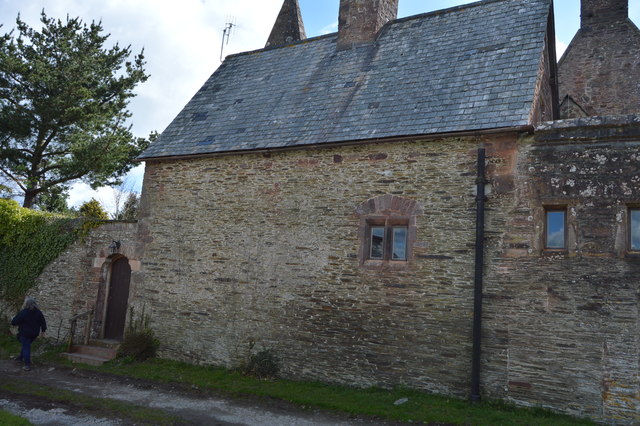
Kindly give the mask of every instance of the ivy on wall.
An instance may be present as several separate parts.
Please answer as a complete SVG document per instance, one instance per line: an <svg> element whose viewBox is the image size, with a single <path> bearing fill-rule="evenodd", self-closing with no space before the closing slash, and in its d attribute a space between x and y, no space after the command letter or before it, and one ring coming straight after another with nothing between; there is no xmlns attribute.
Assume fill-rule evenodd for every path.
<svg viewBox="0 0 640 426"><path fill-rule="evenodd" d="M69 245L98 224L94 221L88 221L64 215L42 212L20 207L18 203L12 200L0 199L0 298L7 304L16 308L20 306L24 298L33 287L37 278L46 266L60 255Z"/></svg>

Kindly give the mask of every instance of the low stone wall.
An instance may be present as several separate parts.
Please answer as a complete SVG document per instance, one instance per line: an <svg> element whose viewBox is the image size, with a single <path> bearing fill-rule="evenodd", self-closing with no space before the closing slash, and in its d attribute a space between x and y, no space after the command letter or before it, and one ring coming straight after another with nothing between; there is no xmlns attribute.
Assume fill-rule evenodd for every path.
<svg viewBox="0 0 640 426"><path fill-rule="evenodd" d="M38 279L36 285L30 295L36 298L47 320L49 337L61 341L68 338L70 320L73 316L92 309L96 310L92 326L92 333L95 337L100 333L104 311L104 295L109 269L110 259L114 256L109 246L114 240L122 242L117 254L127 256L135 275L140 269L139 246L137 242L137 222L108 222L98 228L91 230L89 234L66 249L55 261L48 265ZM85 322L79 322L78 329L82 330Z"/></svg>

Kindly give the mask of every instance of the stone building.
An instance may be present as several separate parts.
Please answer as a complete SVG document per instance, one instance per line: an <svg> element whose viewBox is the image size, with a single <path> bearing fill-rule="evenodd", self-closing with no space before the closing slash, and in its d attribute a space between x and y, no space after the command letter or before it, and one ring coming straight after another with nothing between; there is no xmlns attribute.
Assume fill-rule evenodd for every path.
<svg viewBox="0 0 640 426"><path fill-rule="evenodd" d="M639 336L640 262L640 116L599 114L638 113L627 99L581 96L563 77L581 50L579 38L613 28L604 19L635 29L616 7L627 4L618 0L583 1L583 26L557 70L554 45L553 13L550 0L490 0L396 20L398 0L340 0L339 32L306 40L296 0L286 0L265 49L229 56L142 157L146 167L137 235L110 256L104 239L105 260L130 255L141 263L132 270L129 297L119 304L150 315L151 326L162 341L162 356L199 363L235 366L257 350L270 350L279 358L283 376L365 386L407 386L456 396L501 398L525 405L538 405L607 422L636 423L640 418ZM78 308L96 307L104 319L104 289L110 281L108 264L90 291L75 290ZM570 99L579 118L558 121L562 99ZM630 36L623 51L637 53L638 43ZM105 324L93 322L94 335L103 336ZM606 72L596 72L615 79L616 65ZM588 75L580 84L599 84ZM72 249L57 262L74 257ZM81 287L81 276L68 286Z"/></svg>
<svg viewBox="0 0 640 426"><path fill-rule="evenodd" d="M640 31L629 18L628 11L629 0L581 0L581 26L559 63L560 98L563 118L600 115L637 114L640 104Z"/></svg>

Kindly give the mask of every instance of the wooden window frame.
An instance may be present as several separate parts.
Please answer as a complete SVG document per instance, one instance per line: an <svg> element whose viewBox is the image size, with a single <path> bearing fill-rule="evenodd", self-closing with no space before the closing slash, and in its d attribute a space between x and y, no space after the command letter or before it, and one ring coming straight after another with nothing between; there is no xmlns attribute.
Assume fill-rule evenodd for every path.
<svg viewBox="0 0 640 426"><path fill-rule="evenodd" d="M363 251L365 261L402 262L407 262L410 258L409 254L410 246L410 234L411 222L409 217L393 217L383 216L375 217L365 218L365 232L364 241L365 245ZM406 228L405 253L405 259L393 259L393 244L394 234L393 230L399 228ZM372 228L384 228L383 247L383 253L381 258L371 257L372 243Z"/></svg>
<svg viewBox="0 0 640 426"><path fill-rule="evenodd" d="M413 259L412 247L415 237L416 232L415 225L415 217L399 216L384 216L376 215L372 216L363 217L361 225L362 233L362 242L360 254L360 264L367 267L396 266L401 267L408 264ZM393 259L393 247L394 229L399 228L406 228L405 253L405 259ZM372 241L372 229L378 227L384 227L383 255L382 258L375 258L371 257Z"/></svg>
<svg viewBox="0 0 640 426"><path fill-rule="evenodd" d="M423 208L416 200L391 194L385 194L367 200L355 207L355 214L359 218L358 239L360 243L357 256L360 267L373 270L403 270L414 264L413 247L417 239L417 217L423 214ZM371 257L371 229L376 226L385 227L384 253L381 259ZM392 259L393 249L393 229L398 227L406 228L405 259Z"/></svg>

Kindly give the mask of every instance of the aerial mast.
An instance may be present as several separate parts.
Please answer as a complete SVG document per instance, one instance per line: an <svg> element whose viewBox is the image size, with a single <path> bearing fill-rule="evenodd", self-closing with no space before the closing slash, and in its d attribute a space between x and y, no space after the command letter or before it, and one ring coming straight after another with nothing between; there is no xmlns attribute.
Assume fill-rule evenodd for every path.
<svg viewBox="0 0 640 426"><path fill-rule="evenodd" d="M234 17L227 17L227 21L223 30L222 42L221 49L220 60L222 63L223 59L223 52L225 44L228 45L230 36L233 28L234 27L236 26L235 19Z"/></svg>

